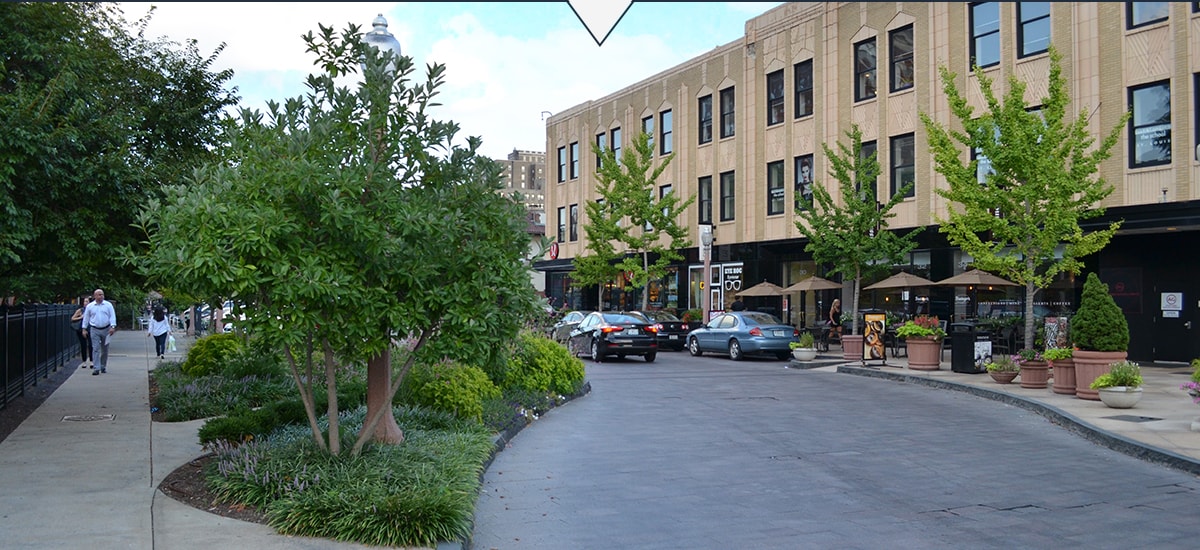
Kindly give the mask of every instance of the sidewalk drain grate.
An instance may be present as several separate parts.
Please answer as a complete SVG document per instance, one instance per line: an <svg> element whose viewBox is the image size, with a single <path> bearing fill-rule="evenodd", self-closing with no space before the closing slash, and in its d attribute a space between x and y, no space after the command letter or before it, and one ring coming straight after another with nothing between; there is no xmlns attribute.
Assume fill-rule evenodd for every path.
<svg viewBox="0 0 1200 550"><path fill-rule="evenodd" d="M67 422L88 422L107 421L111 421L115 419L115 415L111 414L105 414L103 415L67 415L62 418L62 421Z"/></svg>
<svg viewBox="0 0 1200 550"><path fill-rule="evenodd" d="M1110 419L1131 422L1138 422L1136 423L1164 420L1161 418L1131 415L1119 415L1115 416L1104 417Z"/></svg>

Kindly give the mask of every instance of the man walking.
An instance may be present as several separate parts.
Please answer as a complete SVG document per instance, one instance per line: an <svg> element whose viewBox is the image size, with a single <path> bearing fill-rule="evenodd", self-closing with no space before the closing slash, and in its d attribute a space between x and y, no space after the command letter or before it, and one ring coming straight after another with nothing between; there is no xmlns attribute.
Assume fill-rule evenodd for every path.
<svg viewBox="0 0 1200 550"><path fill-rule="evenodd" d="M93 375L98 375L106 372L106 367L110 340L116 329L117 321L115 311L111 303L104 300L104 293L102 289L95 289L93 296L93 300L85 309L83 318L82 327L83 334L90 339L92 346Z"/></svg>

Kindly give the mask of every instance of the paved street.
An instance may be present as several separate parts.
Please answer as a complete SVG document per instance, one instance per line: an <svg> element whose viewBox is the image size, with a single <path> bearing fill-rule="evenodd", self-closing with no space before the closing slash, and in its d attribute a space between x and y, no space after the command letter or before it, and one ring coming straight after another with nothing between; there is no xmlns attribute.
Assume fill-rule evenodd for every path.
<svg viewBox="0 0 1200 550"><path fill-rule="evenodd" d="M758 359L735 363L723 357L667 352L648 365L639 358L597 364L585 359L592 393L556 410L521 432L486 472L471 547L476 549L741 548L1051 548L1194 548L1200 535L1196 506L1200 499L1200 478L1112 451L1068 432L1034 413L965 393L827 371L786 369L787 362Z"/></svg>

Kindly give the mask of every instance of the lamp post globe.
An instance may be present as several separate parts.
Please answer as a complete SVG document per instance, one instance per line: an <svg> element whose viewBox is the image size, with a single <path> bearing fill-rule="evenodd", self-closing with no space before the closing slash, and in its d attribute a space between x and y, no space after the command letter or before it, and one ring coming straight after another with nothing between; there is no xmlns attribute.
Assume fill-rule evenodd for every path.
<svg viewBox="0 0 1200 550"><path fill-rule="evenodd" d="M382 53L390 51L394 54L394 59L388 64L389 72L394 72L396 67L396 61L401 55L401 47L399 41L387 29L388 23L381 13L372 21L373 29L363 35L363 42L374 47Z"/></svg>

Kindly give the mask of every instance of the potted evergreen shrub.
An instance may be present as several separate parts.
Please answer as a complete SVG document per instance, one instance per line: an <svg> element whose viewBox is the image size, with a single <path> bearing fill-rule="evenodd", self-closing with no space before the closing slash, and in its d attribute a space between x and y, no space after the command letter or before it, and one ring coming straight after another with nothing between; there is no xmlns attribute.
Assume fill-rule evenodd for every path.
<svg viewBox="0 0 1200 550"><path fill-rule="evenodd" d="M794 358L799 361L811 361L815 359L817 354L815 346L815 339L811 332L805 332L800 335L798 342L793 342L789 343Z"/></svg>
<svg viewBox="0 0 1200 550"><path fill-rule="evenodd" d="M920 315L898 327L896 331L896 337L905 340L909 356L908 367L915 370L939 370L942 352L942 341L946 335L945 331L941 328L938 316Z"/></svg>
<svg viewBox="0 0 1200 550"><path fill-rule="evenodd" d="M1140 374L1140 366L1136 363L1128 361L1121 361L1112 364L1108 372L1101 375L1090 384L1090 388L1097 391L1101 401L1110 408L1132 408L1141 399L1143 379Z"/></svg>
<svg viewBox="0 0 1200 550"><path fill-rule="evenodd" d="M1108 292L1108 288L1094 272L1089 274L1083 287L1079 308L1070 321L1071 333L1076 348L1073 352L1076 381L1076 396L1083 399L1099 400L1099 393L1090 386L1099 376L1108 370L1110 364L1126 360L1129 337L1128 325L1125 316Z"/></svg>

